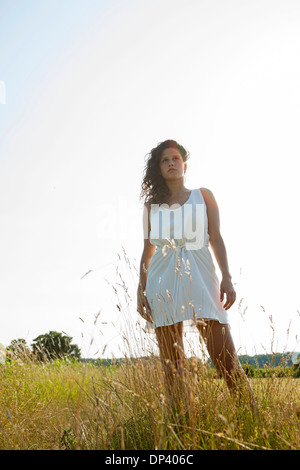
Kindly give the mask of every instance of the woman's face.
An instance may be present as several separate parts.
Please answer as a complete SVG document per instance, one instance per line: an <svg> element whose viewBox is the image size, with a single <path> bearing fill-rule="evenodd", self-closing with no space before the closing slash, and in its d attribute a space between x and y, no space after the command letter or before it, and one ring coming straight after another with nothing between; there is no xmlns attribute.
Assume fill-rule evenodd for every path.
<svg viewBox="0 0 300 470"><path fill-rule="evenodd" d="M162 153L160 161L160 170L162 175L164 179L169 179L173 180L184 176L186 169L187 164L183 161L182 156L179 150L175 148L170 147L170 148L165 149Z"/></svg>

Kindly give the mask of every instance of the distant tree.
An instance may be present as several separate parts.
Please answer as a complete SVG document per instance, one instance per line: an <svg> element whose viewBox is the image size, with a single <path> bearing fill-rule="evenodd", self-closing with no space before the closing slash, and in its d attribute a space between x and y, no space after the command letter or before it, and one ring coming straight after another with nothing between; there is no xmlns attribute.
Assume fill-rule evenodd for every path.
<svg viewBox="0 0 300 470"><path fill-rule="evenodd" d="M49 333L39 336L33 340L32 349L33 353L37 360L43 361L46 360L52 360L66 358L80 359L81 355L80 350L77 345L71 343L72 337L63 334L55 331L50 331Z"/></svg>
<svg viewBox="0 0 300 470"><path fill-rule="evenodd" d="M19 359L23 360L30 359L32 355L31 351L27 344L25 339L21 338L12 340L7 349L10 357L15 359Z"/></svg>

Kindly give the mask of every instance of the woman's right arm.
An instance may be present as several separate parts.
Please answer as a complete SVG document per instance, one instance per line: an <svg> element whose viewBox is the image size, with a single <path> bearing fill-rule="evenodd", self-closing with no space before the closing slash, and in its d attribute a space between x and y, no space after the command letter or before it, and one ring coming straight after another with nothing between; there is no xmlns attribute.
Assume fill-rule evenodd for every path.
<svg viewBox="0 0 300 470"><path fill-rule="evenodd" d="M143 220L144 246L143 252L141 258L140 264L140 268L139 283L137 293L137 310L143 318L148 321L152 322L151 314L151 310L146 297L145 293L149 264L151 259L154 254L155 250L155 246L151 244L149 239L151 226L150 225L150 207L149 203L145 203L144 207Z"/></svg>

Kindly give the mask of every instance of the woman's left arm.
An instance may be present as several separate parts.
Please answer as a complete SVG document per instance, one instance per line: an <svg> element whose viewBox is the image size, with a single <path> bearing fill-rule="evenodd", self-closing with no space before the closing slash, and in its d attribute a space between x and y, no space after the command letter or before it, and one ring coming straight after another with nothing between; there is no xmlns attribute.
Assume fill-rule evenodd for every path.
<svg viewBox="0 0 300 470"><path fill-rule="evenodd" d="M224 299L224 294L226 294L226 301L224 305L225 310L228 310L236 300L236 293L232 283L231 276L229 269L226 247L220 232L220 222L219 211L217 203L212 192L205 188L201 188L201 192L205 201L207 210L209 240L210 244L222 274L222 280L220 286L220 299L222 303Z"/></svg>

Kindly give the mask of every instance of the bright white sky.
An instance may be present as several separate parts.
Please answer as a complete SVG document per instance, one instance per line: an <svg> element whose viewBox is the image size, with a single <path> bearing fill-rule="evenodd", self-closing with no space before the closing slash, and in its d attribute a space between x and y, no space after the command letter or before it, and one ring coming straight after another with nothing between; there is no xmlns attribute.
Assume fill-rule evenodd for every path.
<svg viewBox="0 0 300 470"><path fill-rule="evenodd" d="M139 199L146 154L161 141L170 138L177 140L190 151L186 183L188 189L206 187L212 190L219 204L222 231L238 296L235 306L229 310L234 339L240 353L298 350L300 327L299 181L300 75L300 1L294 0L61 0L0 0L0 280L1 342L7 346L12 339L23 338L30 344L35 337L51 330L62 331L70 335L86 356L119 356L128 353L127 340L131 342L131 351L150 347L135 329L137 273L143 248L142 205ZM126 251L131 269L123 256L122 245ZM126 295L119 273L129 289Z"/></svg>

